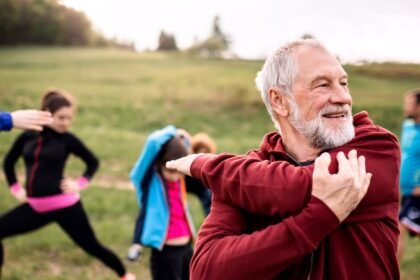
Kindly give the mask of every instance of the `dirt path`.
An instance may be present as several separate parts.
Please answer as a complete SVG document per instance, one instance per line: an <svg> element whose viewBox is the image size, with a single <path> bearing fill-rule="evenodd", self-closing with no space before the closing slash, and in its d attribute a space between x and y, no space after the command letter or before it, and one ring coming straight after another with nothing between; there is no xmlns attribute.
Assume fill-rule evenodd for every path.
<svg viewBox="0 0 420 280"><path fill-rule="evenodd" d="M123 179L118 177L114 177L107 175L98 175L93 178L92 184L96 186L107 188L114 188L124 190L130 190L134 191L134 187L128 179L126 180Z"/></svg>
<svg viewBox="0 0 420 280"><path fill-rule="evenodd" d="M97 186L105 188L113 188L123 190L129 190L134 191L134 187L128 179L123 179L119 177L115 177L107 175L96 175L98 176L94 176L91 184L95 186ZM21 174L18 178L19 182L24 182L24 178ZM0 179L4 181L5 181L4 175L0 173ZM68 178L77 178L74 176L69 175L71 176Z"/></svg>

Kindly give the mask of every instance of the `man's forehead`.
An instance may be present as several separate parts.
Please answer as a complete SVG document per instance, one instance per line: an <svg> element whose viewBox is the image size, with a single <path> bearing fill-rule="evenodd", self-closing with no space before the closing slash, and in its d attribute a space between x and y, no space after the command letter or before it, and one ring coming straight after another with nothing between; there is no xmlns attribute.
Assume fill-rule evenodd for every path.
<svg viewBox="0 0 420 280"><path fill-rule="evenodd" d="M310 46L302 46L296 51L295 56L297 60L298 66L298 75L302 74L311 79L326 78L330 77L347 78L347 74L344 69L339 62L338 59L327 51L321 48Z"/></svg>

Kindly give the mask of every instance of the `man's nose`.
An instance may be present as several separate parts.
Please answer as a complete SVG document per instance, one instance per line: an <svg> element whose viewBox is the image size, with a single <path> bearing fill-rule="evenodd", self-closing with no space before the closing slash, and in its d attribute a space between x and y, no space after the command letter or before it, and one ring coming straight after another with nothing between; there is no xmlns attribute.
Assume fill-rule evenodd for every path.
<svg viewBox="0 0 420 280"><path fill-rule="evenodd" d="M340 84L338 84L333 87L330 99L330 102L333 104L346 104L351 105L352 103L352 99L349 91L347 87Z"/></svg>

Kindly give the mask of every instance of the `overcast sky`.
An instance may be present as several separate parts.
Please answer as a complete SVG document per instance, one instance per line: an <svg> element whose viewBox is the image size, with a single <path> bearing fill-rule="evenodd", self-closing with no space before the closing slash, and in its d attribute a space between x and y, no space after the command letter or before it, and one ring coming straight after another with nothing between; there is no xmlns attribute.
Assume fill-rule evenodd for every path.
<svg viewBox="0 0 420 280"><path fill-rule="evenodd" d="M115 36L119 39L133 41L139 50L156 48L159 33L162 29L175 35L179 48L188 48L196 38L203 39L210 34L212 21L215 15L220 16L222 30L229 35L233 43L232 48L235 53L244 58L262 58L287 41L298 38L305 33L310 33L323 42L328 48L345 62L362 60L381 61L388 60L420 63L420 0L353 0L349 1L325 0L310 1L298 0L235 0L98 0L60 0L64 4L85 12L97 30L110 37Z"/></svg>

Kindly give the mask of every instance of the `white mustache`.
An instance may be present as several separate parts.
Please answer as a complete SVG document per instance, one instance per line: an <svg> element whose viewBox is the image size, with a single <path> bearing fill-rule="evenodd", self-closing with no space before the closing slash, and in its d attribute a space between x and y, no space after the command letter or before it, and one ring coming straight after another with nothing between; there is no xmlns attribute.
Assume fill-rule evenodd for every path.
<svg viewBox="0 0 420 280"><path fill-rule="evenodd" d="M351 110L350 106L346 104L347 105L327 105L321 109L320 113L319 113L320 115L331 114L343 114L343 112L345 116L347 116L351 115Z"/></svg>

